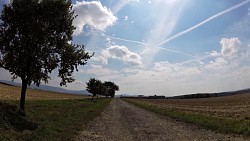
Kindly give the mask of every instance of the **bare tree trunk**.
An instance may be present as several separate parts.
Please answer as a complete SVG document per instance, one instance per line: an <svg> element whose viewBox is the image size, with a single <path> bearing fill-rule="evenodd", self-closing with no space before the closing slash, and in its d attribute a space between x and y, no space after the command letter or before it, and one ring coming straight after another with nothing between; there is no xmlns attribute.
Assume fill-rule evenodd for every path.
<svg viewBox="0 0 250 141"><path fill-rule="evenodd" d="M27 87L27 80L23 79L22 80L22 88L21 93L20 104L20 108L21 112L25 112L25 108L24 107L25 103L25 99Z"/></svg>

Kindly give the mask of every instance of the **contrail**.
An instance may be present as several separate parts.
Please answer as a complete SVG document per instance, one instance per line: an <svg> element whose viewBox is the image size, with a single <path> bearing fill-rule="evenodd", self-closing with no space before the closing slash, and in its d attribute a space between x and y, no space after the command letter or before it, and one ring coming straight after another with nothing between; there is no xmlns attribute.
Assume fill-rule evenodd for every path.
<svg viewBox="0 0 250 141"><path fill-rule="evenodd" d="M178 51L165 48L161 47L157 47L157 48L168 51L173 52L180 54L181 54L191 57L195 58L198 57L187 53L186 53Z"/></svg>
<svg viewBox="0 0 250 141"><path fill-rule="evenodd" d="M103 37L111 38L112 39L124 41L128 42L135 43L148 46L152 46L152 45L142 42L138 41L125 39L116 37L109 36L103 35Z"/></svg>
<svg viewBox="0 0 250 141"><path fill-rule="evenodd" d="M250 0L246 0L236 5L231 7L216 14L197 24L187 29L172 36L168 38L164 41L158 44L158 46L160 46L166 43L179 37L190 32L195 29L212 20L227 13L240 7L248 3L249 1L250 3Z"/></svg>
<svg viewBox="0 0 250 141"><path fill-rule="evenodd" d="M218 57L222 55L220 54L213 56L212 56L209 54L204 56L198 57L197 56L193 59L184 61L179 64L188 64L193 62L197 62L208 58Z"/></svg>
<svg viewBox="0 0 250 141"><path fill-rule="evenodd" d="M176 53L184 55L191 57L198 57L187 53L186 53L174 50L161 47L157 46L153 46L153 45L138 41L125 39L116 37L109 36L103 35L103 37L109 38L117 40L125 41L128 42L135 43L148 46L153 47L155 47L159 49L167 51Z"/></svg>

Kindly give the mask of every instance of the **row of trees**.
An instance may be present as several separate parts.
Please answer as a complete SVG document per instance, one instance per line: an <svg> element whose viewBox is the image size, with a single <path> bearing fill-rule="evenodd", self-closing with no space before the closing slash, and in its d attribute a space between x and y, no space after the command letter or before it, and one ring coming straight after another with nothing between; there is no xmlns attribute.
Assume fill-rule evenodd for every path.
<svg viewBox="0 0 250 141"><path fill-rule="evenodd" d="M100 80L94 79L96 78L92 78L86 83L87 85L86 90L90 93L92 94L92 99L93 101L93 97L96 96L101 95L106 96L106 99L108 96L113 97L114 97L115 93L115 91L119 91L119 86L114 83L115 82L107 81L103 82Z"/></svg>

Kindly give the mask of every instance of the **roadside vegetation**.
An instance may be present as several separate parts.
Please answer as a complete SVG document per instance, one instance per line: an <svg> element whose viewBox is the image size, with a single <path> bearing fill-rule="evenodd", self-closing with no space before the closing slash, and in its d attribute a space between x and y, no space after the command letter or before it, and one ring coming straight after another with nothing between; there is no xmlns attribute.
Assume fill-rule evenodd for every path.
<svg viewBox="0 0 250 141"><path fill-rule="evenodd" d="M189 123L194 124L200 127L213 130L224 133L228 133L241 134L246 136L250 136L250 120L247 116L243 119L239 119L223 117L224 118L218 117L217 117L200 113L193 113L187 110L181 110L174 107L177 107L177 105L173 105L173 104L166 106L168 104L165 103L171 103L170 100L159 100L153 100L133 99L123 99L126 101L134 105L162 115L166 116L179 120ZM203 108L204 112L206 109L204 106ZM164 103L167 104L164 106L163 102ZM184 106L188 107L188 105ZM191 108L192 106L189 105Z"/></svg>
<svg viewBox="0 0 250 141"><path fill-rule="evenodd" d="M106 106L110 103L111 99L104 99L100 99L97 101L91 102L90 99L78 99L56 100L27 100L26 107L26 115L25 117L21 115L18 109L18 100L0 100L0 138L1 141L8 140L54 140L72 140L76 134L80 131L84 129L87 124L96 117L99 116Z"/></svg>

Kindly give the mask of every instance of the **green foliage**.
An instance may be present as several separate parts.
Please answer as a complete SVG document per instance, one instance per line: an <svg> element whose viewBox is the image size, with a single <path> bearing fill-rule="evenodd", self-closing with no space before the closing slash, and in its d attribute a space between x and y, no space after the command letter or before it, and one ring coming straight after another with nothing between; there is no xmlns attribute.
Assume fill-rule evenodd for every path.
<svg viewBox="0 0 250 141"><path fill-rule="evenodd" d="M114 97L115 93L115 91L119 91L119 86L117 86L114 82L108 81L106 81L102 84L105 86L106 90L106 96L109 96Z"/></svg>
<svg viewBox="0 0 250 141"><path fill-rule="evenodd" d="M70 43L72 39L72 35L75 28L72 24L74 17L75 19L74 13L72 10L71 0L13 0L10 5L5 5L2 12L0 26L0 67L1 67L7 70L13 75L13 79L20 77L22 80L23 86L22 88L21 101L24 106L25 95L27 86L30 85L32 82L38 86L43 80L46 84L50 78L49 74L55 69L58 69L58 75L61 79L60 85L66 85L66 84L74 81L72 75L75 69L76 71L78 65L85 65L91 56L85 51L83 46Z"/></svg>
<svg viewBox="0 0 250 141"><path fill-rule="evenodd" d="M105 107L110 103L111 99L101 99L97 102L92 102L88 99L80 99L76 100L37 100L27 101L26 105L27 107L26 114L25 118L30 120L35 121L38 126L35 130L27 130L21 131L17 130L17 132L14 127L10 126L6 128L0 123L0 140L24 140L26 141L31 140L35 140L39 141L48 140L58 141L65 140L73 140L75 135L85 128L88 123L101 114ZM7 103L17 104L17 101L10 101Z"/></svg>
<svg viewBox="0 0 250 141"><path fill-rule="evenodd" d="M102 95L114 97L115 93L115 91L118 91L119 90L119 86L117 86L114 82L108 81L104 81L106 82L102 83L101 80L96 80L95 78L91 78L86 84L87 84L86 90L91 93L94 95L92 96L96 96L97 94Z"/></svg>
<svg viewBox="0 0 250 141"><path fill-rule="evenodd" d="M198 115L200 114L195 114L179 111L173 109L171 110L154 105L144 102L137 100L130 100L126 99L125 101L126 101L133 104L133 105L146 109L150 111L176 119L199 126L204 128L213 130L225 133L229 133L242 134L248 136L250 136L250 120L242 120L226 119L222 119L208 116Z"/></svg>
<svg viewBox="0 0 250 141"><path fill-rule="evenodd" d="M92 78L89 80L90 81L86 83L87 85L86 89L88 92L93 94L93 96L97 96L96 95L101 93L102 91L102 82L99 80L94 79L96 78Z"/></svg>

